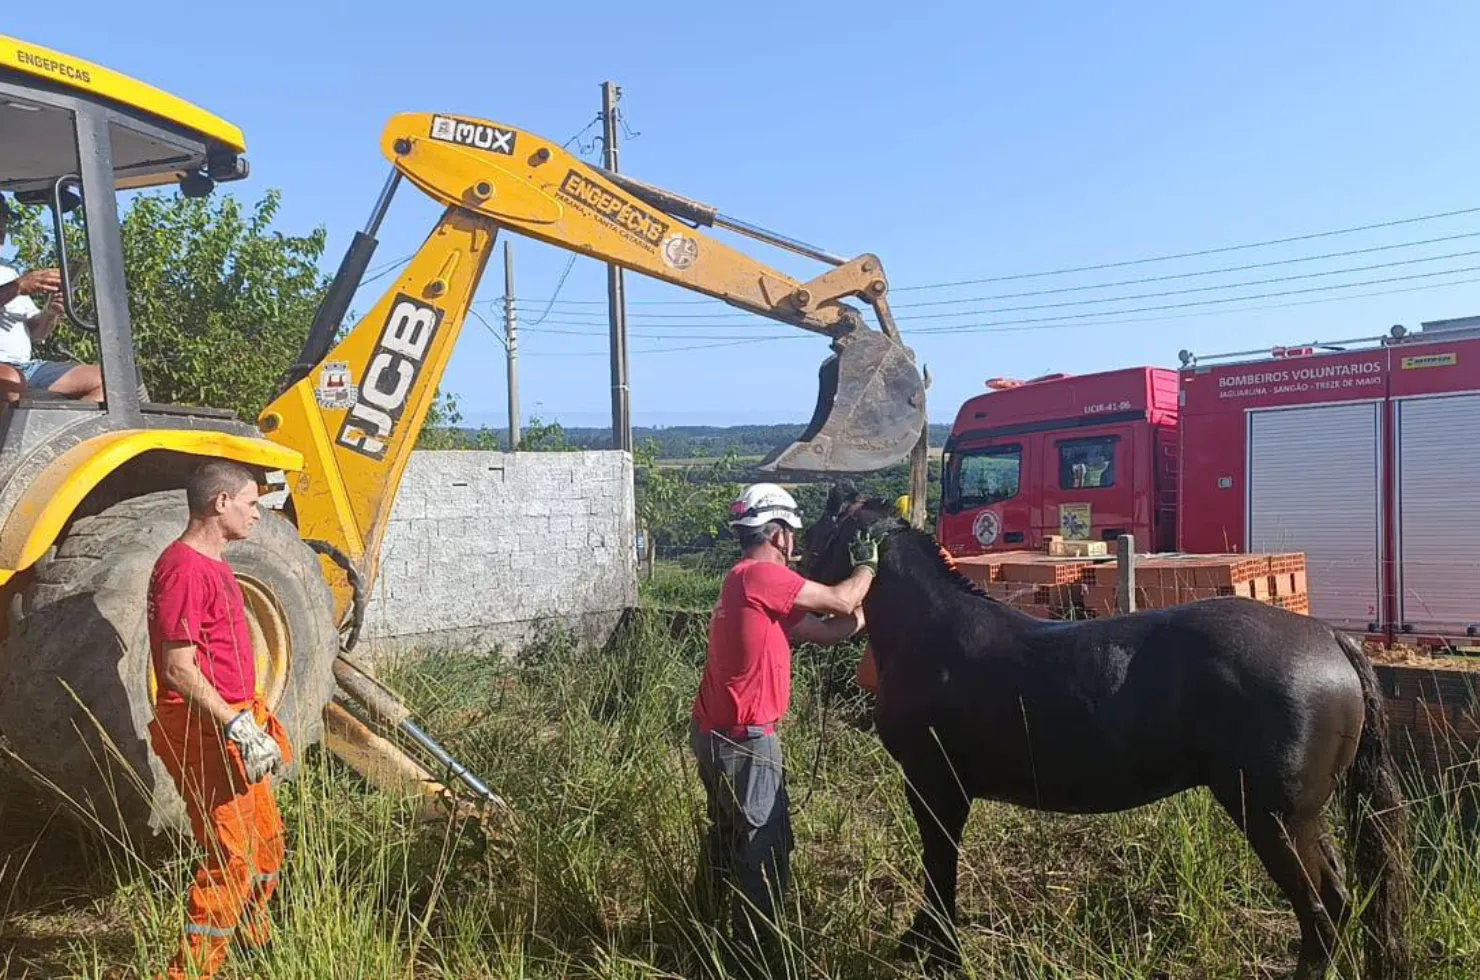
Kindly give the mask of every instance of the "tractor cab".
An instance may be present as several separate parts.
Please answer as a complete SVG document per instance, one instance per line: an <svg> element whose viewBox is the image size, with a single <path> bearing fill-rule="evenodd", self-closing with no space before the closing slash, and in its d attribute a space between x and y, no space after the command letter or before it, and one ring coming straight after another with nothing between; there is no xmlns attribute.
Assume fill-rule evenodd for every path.
<svg viewBox="0 0 1480 980"><path fill-rule="evenodd" d="M81 361L99 366L103 401L67 399L28 384L20 401L0 400L0 599L19 573L33 565L71 522L126 498L182 487L185 473L203 456L235 458L268 474L295 469L302 458L263 439L259 430L227 410L149 403L135 358L118 203L118 193L173 185L189 196L209 195L217 182L245 178L244 141L237 128L178 98L104 67L0 34L0 192L10 210L41 217L42 240L29 242L28 262L5 261L21 274L48 268L60 269L63 310L53 332L58 346L75 347ZM12 219L8 239L19 230ZM36 294L37 306L50 299Z"/></svg>
<svg viewBox="0 0 1480 980"><path fill-rule="evenodd" d="M65 344L69 328L93 339L78 346L93 350L103 378L104 403L81 402L29 387L24 398L0 418L5 447L0 453L0 479L7 477L12 449L28 450L76 424L91 430L146 427L145 414L169 414L172 426L181 427L181 415L220 418L221 412L144 405L131 332L116 192L174 184L191 197L208 194L217 182L240 179L247 174L243 137L235 127L177 98L105 68L26 42L0 35L0 191L13 211L29 206L42 208L51 252L36 264L61 270L64 317L56 328Z"/></svg>

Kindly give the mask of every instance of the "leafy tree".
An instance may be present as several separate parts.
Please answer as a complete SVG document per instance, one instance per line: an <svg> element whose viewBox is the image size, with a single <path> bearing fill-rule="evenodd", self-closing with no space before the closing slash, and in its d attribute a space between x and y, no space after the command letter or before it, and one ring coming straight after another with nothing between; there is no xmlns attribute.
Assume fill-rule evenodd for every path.
<svg viewBox="0 0 1480 980"><path fill-rule="evenodd" d="M633 426L634 442L653 438L661 448L661 456L666 459L717 458L731 452L741 457L760 458L775 448L798 437L805 427L799 423L787 425L682 426ZM566 439L580 448L605 449L611 445L611 433L608 427L569 426L565 428ZM930 446L940 448L949 434L950 423L932 423L930 427Z"/></svg>
<svg viewBox="0 0 1480 980"><path fill-rule="evenodd" d="M280 379L297 357L330 280L317 267L327 239L322 226L303 236L286 235L270 228L279 208L280 192L271 190L249 210L228 193L195 200L170 192L135 196L121 218L121 233L137 362L153 401L229 408L244 420L253 420L275 393ZM31 209L13 229L20 262L29 268L56 264L55 241L41 209ZM96 336L64 326L38 347L38 357L68 357L97 363ZM91 288L80 209L66 218L68 254L76 273L78 299L86 311L91 309Z"/></svg>
<svg viewBox="0 0 1480 980"><path fill-rule="evenodd" d="M658 546L711 547L721 534L728 506L740 492L740 486L732 478L739 466L733 452L718 461L701 466L662 466L657 441L648 439L634 447L634 474L636 486L636 517L645 541L647 574L651 576Z"/></svg>
<svg viewBox="0 0 1480 980"><path fill-rule="evenodd" d="M417 441L417 448L428 450L485 450L498 451L504 447L499 434L484 426L473 432L458 425L462 420L458 398L455 394L439 390L427 415Z"/></svg>
<svg viewBox="0 0 1480 980"><path fill-rule="evenodd" d="M520 439L517 451L578 451L581 447L571 443L563 427L557 422L544 423L538 416L531 416L529 423L521 428Z"/></svg>

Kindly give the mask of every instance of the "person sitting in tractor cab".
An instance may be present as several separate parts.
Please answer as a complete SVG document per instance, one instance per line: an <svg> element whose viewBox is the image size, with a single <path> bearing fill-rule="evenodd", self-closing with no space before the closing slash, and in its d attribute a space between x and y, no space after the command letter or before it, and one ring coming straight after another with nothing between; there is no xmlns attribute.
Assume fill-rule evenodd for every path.
<svg viewBox="0 0 1480 980"><path fill-rule="evenodd" d="M96 365L33 359L32 345L49 337L63 311L60 270L53 268L33 270L22 275L9 266L0 263L0 397L10 404L17 402L28 388L40 388L65 397L96 402L103 401L102 373ZM4 246L12 214L4 197L0 197L0 246ZM44 293L49 297L40 308L30 297L36 293Z"/></svg>

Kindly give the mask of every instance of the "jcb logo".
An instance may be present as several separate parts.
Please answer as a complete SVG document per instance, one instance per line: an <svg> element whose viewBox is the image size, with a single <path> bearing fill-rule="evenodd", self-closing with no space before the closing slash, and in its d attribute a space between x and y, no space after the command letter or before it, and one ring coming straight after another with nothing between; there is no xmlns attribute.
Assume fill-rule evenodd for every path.
<svg viewBox="0 0 1480 980"><path fill-rule="evenodd" d="M397 294L359 388L357 401L347 414L337 437L338 444L376 461L382 458L424 364L425 355L440 325L442 311L404 294Z"/></svg>

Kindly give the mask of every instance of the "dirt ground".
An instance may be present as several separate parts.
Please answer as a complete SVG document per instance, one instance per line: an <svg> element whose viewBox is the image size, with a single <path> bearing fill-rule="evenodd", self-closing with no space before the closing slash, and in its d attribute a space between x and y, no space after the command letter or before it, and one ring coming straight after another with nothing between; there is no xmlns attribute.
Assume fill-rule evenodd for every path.
<svg viewBox="0 0 1480 980"><path fill-rule="evenodd" d="M127 963L133 958L135 935L113 870L97 849L59 819L39 811L28 792L0 776L0 894L0 977L7 979L71 976L75 974L76 946L81 943L96 947L108 963ZM114 968L100 975L119 978L129 975Z"/></svg>
<svg viewBox="0 0 1480 980"><path fill-rule="evenodd" d="M1366 641L1364 648L1373 663L1397 666L1417 667L1426 669L1480 672L1480 656L1466 655L1432 655L1418 647L1400 644L1389 645Z"/></svg>

